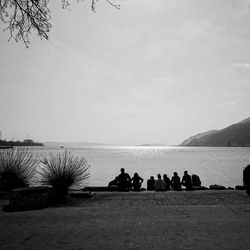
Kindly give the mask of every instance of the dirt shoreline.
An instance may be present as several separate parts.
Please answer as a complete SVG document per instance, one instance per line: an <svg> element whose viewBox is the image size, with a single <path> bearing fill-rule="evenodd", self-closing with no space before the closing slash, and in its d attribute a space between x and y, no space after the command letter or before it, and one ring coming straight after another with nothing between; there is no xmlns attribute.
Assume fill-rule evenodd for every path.
<svg viewBox="0 0 250 250"><path fill-rule="evenodd" d="M243 191L230 190L220 191L209 191L179 192L174 191L157 193L153 192L129 193L97 193L90 199L72 199L66 204L41 210L9 213L0 211L0 249L245 249L249 249L250 243L250 197ZM0 200L0 208L7 204L7 200Z"/></svg>

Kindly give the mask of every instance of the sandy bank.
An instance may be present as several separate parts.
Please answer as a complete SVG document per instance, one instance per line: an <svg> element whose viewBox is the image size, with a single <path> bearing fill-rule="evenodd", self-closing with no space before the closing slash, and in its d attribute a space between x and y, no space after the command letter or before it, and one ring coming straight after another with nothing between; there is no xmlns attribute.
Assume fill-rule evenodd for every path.
<svg viewBox="0 0 250 250"><path fill-rule="evenodd" d="M250 241L250 198L242 191L197 191L195 192L176 192L156 193L152 192L136 193L97 193L91 200L75 199L70 201L67 205L34 211L10 213L0 212L0 239L1 249L249 249ZM0 201L1 207L7 201Z"/></svg>

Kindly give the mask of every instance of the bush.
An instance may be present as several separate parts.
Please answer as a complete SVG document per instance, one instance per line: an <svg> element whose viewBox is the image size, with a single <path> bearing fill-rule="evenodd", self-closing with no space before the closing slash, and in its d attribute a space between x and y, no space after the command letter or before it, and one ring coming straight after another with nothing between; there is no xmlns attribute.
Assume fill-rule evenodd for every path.
<svg viewBox="0 0 250 250"><path fill-rule="evenodd" d="M33 178L35 173L36 165L35 158L33 152L27 148L21 147L17 147L12 149L0 149L0 182L2 187L4 191L9 191L15 188L24 187L28 186Z"/></svg>
<svg viewBox="0 0 250 250"><path fill-rule="evenodd" d="M90 166L87 161L85 157L76 156L71 153L67 151L63 151L65 152L60 152L56 154L50 154L40 159L40 167L37 171L37 178L39 183L43 185L50 185L54 188L55 194L57 198L61 198L67 195L68 189L71 187L77 188L81 188L86 180L89 176L89 170Z"/></svg>

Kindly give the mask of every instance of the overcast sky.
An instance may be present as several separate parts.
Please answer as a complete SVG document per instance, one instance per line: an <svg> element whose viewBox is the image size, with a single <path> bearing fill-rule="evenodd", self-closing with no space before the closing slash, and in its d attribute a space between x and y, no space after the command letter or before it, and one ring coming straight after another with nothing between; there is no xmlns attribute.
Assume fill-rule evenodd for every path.
<svg viewBox="0 0 250 250"><path fill-rule="evenodd" d="M0 66L0 129L5 139L24 139L28 137L40 141L81 141L123 144L162 143L170 145L178 144L189 136L212 129L220 129L250 116L250 0L120 0L121 11L106 5L103 0L98 1L96 14L91 11L89 0L78 3L74 3L70 11L62 10L59 1L51 1L53 30L49 33L50 41L40 40L33 32L30 49L26 49L22 43L8 42L8 32L0 32L1 55ZM5 29L1 22L0 29Z"/></svg>

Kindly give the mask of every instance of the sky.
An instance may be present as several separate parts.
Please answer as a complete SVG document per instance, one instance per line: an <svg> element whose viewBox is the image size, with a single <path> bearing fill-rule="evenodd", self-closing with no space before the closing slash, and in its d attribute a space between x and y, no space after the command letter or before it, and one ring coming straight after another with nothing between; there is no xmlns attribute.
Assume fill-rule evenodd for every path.
<svg viewBox="0 0 250 250"><path fill-rule="evenodd" d="M4 24L0 22L0 128L3 138L20 140L31 138L37 141L60 141L97 142L111 144L129 145L149 143L162 143L168 145L176 145L192 135L214 129L220 129L244 119L250 116L250 0L244 0L134 0L113 0L121 5L121 10L114 9L103 0L97 2L96 13L91 11L89 0L73 2L70 10L61 10L60 1L51 1L50 6L52 13L52 28L49 34L49 41L42 40L33 32L30 38L31 44L28 49L21 43L17 43L13 40L8 41L9 36L8 31L3 32Z"/></svg>

